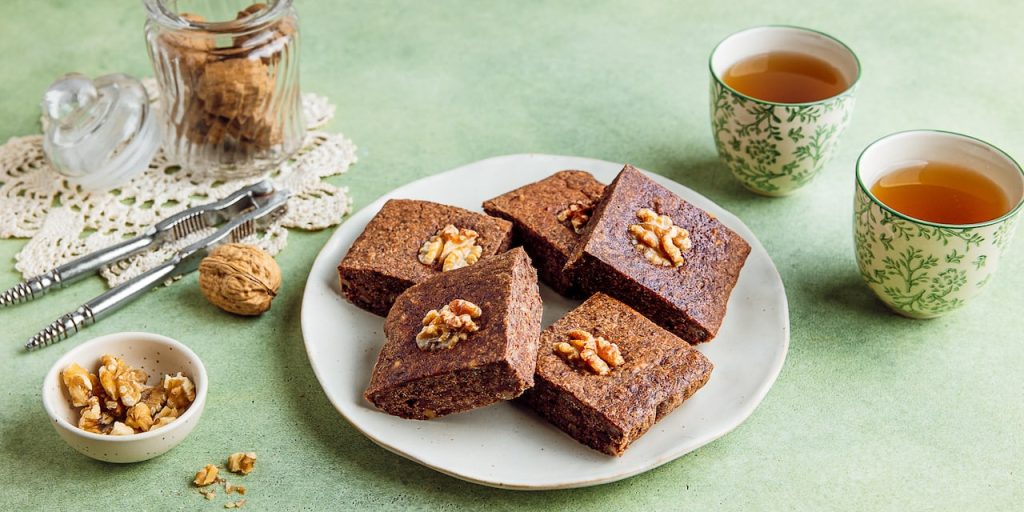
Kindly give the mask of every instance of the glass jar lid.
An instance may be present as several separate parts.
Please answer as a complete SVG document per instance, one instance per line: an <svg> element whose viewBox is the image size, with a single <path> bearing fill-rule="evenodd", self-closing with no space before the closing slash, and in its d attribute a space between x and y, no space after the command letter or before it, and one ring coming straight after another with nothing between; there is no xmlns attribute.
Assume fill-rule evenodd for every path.
<svg viewBox="0 0 1024 512"><path fill-rule="evenodd" d="M41 104L44 122L44 153L53 168L72 182L90 190L109 189L127 181L147 168L154 154L161 144L161 130L151 106L149 96L139 80L125 74L111 74L92 80L82 74L72 73L58 79L46 90Z"/></svg>

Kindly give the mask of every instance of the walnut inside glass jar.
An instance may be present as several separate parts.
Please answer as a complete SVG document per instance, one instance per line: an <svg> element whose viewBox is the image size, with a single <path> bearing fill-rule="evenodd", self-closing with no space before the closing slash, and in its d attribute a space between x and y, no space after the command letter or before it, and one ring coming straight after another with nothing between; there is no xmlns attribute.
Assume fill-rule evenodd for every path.
<svg viewBox="0 0 1024 512"><path fill-rule="evenodd" d="M146 27L151 56L160 86L166 136L165 150L170 160L196 170L207 171L216 177L235 178L256 174L284 160L301 146L304 131L298 84L298 31L297 16L290 0L270 0L265 3L254 3L240 10L223 1L199 0L187 4L189 12L178 12L174 0L144 0L150 17Z"/></svg>

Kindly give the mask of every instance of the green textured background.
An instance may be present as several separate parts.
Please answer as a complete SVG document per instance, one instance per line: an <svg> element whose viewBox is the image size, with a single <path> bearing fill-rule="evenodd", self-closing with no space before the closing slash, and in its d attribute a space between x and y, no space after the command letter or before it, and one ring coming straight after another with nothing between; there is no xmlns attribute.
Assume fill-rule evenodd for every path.
<svg viewBox="0 0 1024 512"><path fill-rule="evenodd" d="M658 469L618 483L577 490L532 493L494 490L455 480L385 451L364 438L335 412L318 386L305 355L299 324L302 291L308 268L331 232L293 233L279 259L286 285L269 313L253 321L223 314L203 302L194 275L146 296L72 341L27 355L19 347L39 327L103 289L97 278L39 301L0 312L0 509L215 510L225 499L207 503L187 484L198 467L244 448L260 453L256 472L247 477L249 508L566 509L821 510L1009 510L1024 501L1024 317L1021 313L1024 270L1020 240L1009 249L997 280L965 310L935 321L911 321L889 314L860 281L853 258L850 223L854 160L864 145L891 131L927 127L964 132L987 140L1019 157L1024 156L1024 70L1018 65L1024 46L1021 2L829 2L741 0L722 2L337 2L298 0L303 36L302 87L329 96L340 108L329 130L342 131L358 144L360 163L331 182L351 186L357 209L399 184L486 157L523 151L579 155L635 164L682 182L739 215L757 234L777 264L789 294L793 338L785 369L761 406L734 433ZM865 67L854 118L836 159L812 185L788 199L763 199L743 191L716 159L708 125L706 58L714 44L733 31L770 22L803 25L831 33L854 48ZM202 422L182 445L153 461L121 466L95 462L66 447L49 425L40 403L40 380L54 360L87 337L123 330L149 330L181 339L204 359L212 382ZM3 1L0 5L0 140L37 131L37 99L50 81L63 72L152 74L141 36L144 12L138 2ZM12 262L23 241L0 241L0 287L18 281Z"/></svg>

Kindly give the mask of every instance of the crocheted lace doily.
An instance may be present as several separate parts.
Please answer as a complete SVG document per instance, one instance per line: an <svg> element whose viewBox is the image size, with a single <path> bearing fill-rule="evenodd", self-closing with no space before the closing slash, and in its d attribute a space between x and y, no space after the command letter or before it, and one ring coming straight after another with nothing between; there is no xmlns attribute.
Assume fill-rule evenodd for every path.
<svg viewBox="0 0 1024 512"><path fill-rule="evenodd" d="M137 235L161 219L183 209L217 200L244 186L266 178L291 191L287 213L264 232L255 234L244 241L276 254L286 246L288 228L318 230L338 224L352 208L347 187L336 187L324 182L323 178L344 173L357 161L355 144L342 135L317 130L333 117L335 107L325 97L304 93L302 100L307 131L302 149L289 161L262 176L226 181L200 177L167 161L162 151L158 151L147 171L121 186L108 192L89 193L82 191L51 169L43 155L41 135L14 137L0 147L0 238L31 238L16 256L15 268L28 278L80 256ZM177 250L211 233L211 229L180 241L150 250L101 270L101 275L111 287L122 283L164 262ZM153 99L158 91L152 80L143 80Z"/></svg>

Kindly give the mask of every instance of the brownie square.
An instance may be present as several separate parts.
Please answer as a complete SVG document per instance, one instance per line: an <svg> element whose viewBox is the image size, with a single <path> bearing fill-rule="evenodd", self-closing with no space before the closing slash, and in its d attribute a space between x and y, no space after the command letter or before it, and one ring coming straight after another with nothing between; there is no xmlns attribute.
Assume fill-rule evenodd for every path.
<svg viewBox="0 0 1024 512"><path fill-rule="evenodd" d="M604 292L624 302L671 332L692 343L707 342L717 334L726 312L727 302L750 250L749 244L712 215L685 201L627 164L605 192L566 266L567 271L577 276L577 283L586 293ZM691 247L682 253L684 260L680 266L663 266L652 263L638 248L630 233L630 226L638 223L638 211L645 208L669 217L675 225L688 230Z"/></svg>
<svg viewBox="0 0 1024 512"><path fill-rule="evenodd" d="M570 219L559 220L559 214L566 211L571 205L577 205L586 213L590 213L606 188L589 173L576 170L564 170L537 182L526 185L484 202L483 208L488 214L512 221L514 243L521 244L534 261L541 279L559 293L574 298L582 298L582 292L574 287L571 276L564 271L565 264L580 238L578 228L573 226Z"/></svg>
<svg viewBox="0 0 1024 512"><path fill-rule="evenodd" d="M338 266L341 288L346 298L356 306L381 316L385 316L398 295L414 284L441 273L440 266L421 263L418 256L423 244L448 224L476 231L479 235L477 242L482 248L480 262L492 256L506 251L511 245L511 225L508 221L456 207L427 201L394 199L388 201L367 225Z"/></svg>
<svg viewBox="0 0 1024 512"><path fill-rule="evenodd" d="M705 356L685 342L624 304L602 293L597 293L541 333L534 387L525 393L522 400L546 419L581 443L606 454L619 456L654 424L681 404L706 383L714 366ZM569 332L581 329L618 345L625 363L611 369L607 375L598 375L579 365L570 363L556 353L555 346L569 339Z"/></svg>
<svg viewBox="0 0 1024 512"><path fill-rule="evenodd" d="M428 419L468 410L517 397L533 385L542 310L536 272L524 250L518 248L470 266L436 275L409 288L399 296L386 319L384 329L387 340L380 353L364 397L384 412L405 418ZM479 329L449 348L421 349L416 340L428 311L440 309L455 299L466 300L480 307L480 316L474 320Z"/></svg>

